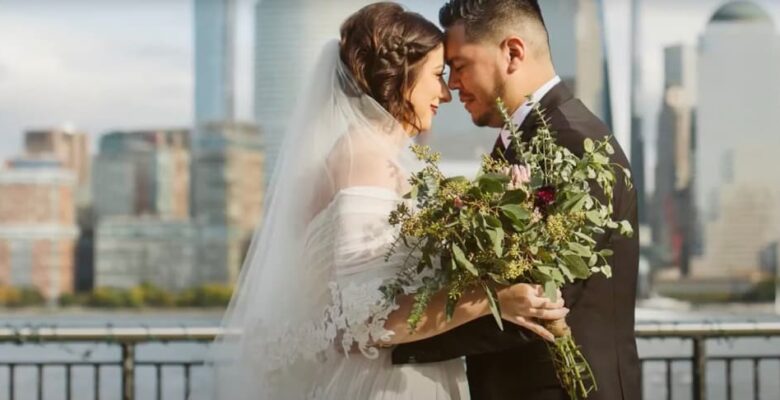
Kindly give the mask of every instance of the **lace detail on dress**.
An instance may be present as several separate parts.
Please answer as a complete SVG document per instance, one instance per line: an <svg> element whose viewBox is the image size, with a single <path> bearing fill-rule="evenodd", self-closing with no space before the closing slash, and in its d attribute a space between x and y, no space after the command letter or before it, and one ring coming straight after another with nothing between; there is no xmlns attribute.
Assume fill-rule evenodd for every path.
<svg viewBox="0 0 780 400"><path fill-rule="evenodd" d="M379 353L376 343L389 340L395 332L385 329L385 324L389 316L398 306L388 300L380 289L383 283L383 279L375 279L361 284L349 282L342 286L335 282L328 284L332 303L327 306L318 322L312 321L294 326L271 327L263 326L262 322L258 323L248 340L258 339L249 350L267 355L264 366L267 371L279 370L291 366L299 360L317 361L330 350L339 350L348 356L353 349L357 348L364 357L371 359L378 357Z"/></svg>
<svg viewBox="0 0 780 400"><path fill-rule="evenodd" d="M346 354L356 344L361 353L368 358L375 358L379 355L375 343L388 341L394 333L384 327L390 313L398 309L398 305L387 300L380 288L384 282L380 279L376 279L361 285L350 283L340 289L336 283L330 283L330 287L334 305L329 309L329 319L339 332L343 332L341 343L342 349ZM340 293L342 299L338 299ZM335 306L340 303L340 307Z"/></svg>

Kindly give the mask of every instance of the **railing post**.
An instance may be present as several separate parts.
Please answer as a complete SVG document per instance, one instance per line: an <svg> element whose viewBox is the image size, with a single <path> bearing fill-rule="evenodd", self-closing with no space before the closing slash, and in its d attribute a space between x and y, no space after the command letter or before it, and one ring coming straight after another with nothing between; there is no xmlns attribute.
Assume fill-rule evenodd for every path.
<svg viewBox="0 0 780 400"><path fill-rule="evenodd" d="M706 343L706 339L699 337L693 337L693 366L692 370L693 374L693 400L706 400L707 396L706 391L707 362Z"/></svg>
<svg viewBox="0 0 780 400"><path fill-rule="evenodd" d="M134 371L135 367L134 352L134 344L129 342L124 342L121 344L122 350L122 400L134 400Z"/></svg>

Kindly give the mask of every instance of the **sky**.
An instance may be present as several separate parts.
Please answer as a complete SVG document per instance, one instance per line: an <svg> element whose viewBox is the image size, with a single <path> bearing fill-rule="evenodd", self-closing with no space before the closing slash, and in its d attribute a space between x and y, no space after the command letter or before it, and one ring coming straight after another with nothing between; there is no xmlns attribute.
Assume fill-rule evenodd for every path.
<svg viewBox="0 0 780 400"><path fill-rule="evenodd" d="M108 130L188 126L192 118L193 56L192 0L0 0L0 160L21 152L22 132L26 129L70 125L88 132L95 138ZM680 43L695 45L709 18L724 0L643 0L641 7L642 85L640 107L646 118L645 129L649 160L654 159L654 133L663 82L663 47ZM616 132L619 136L628 129L629 65L630 0L604 0L605 4ZM237 91L238 118L252 119L253 0L239 0L239 13ZM433 0L404 0L407 7L435 20L441 2ZM780 23L780 0L755 0L761 5Z"/></svg>

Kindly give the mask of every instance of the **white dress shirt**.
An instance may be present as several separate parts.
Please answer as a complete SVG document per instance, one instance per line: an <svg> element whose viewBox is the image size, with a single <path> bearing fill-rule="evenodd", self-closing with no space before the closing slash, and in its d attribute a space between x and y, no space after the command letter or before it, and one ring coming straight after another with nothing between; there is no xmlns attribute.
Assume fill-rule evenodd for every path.
<svg viewBox="0 0 780 400"><path fill-rule="evenodd" d="M526 102L517 109L513 115L513 121L519 128L532 110L535 103L539 101L554 87L561 82L561 78L556 75L556 76L536 90L531 96L531 100ZM502 128L500 132L500 137L505 148L508 148L511 140L510 133L507 129Z"/></svg>

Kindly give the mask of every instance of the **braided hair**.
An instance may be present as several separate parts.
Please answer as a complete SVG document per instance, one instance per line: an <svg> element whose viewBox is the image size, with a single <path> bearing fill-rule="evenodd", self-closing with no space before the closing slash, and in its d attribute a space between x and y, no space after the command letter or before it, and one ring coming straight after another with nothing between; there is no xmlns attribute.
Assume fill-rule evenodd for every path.
<svg viewBox="0 0 780 400"><path fill-rule="evenodd" d="M443 32L435 25L418 14L404 10L400 5L389 2L381 2L364 7L349 17L341 26L340 58L354 77L362 92L370 96L401 123L405 123L420 131L419 120L408 97L415 83L419 67L429 52L435 49L443 43Z"/></svg>

